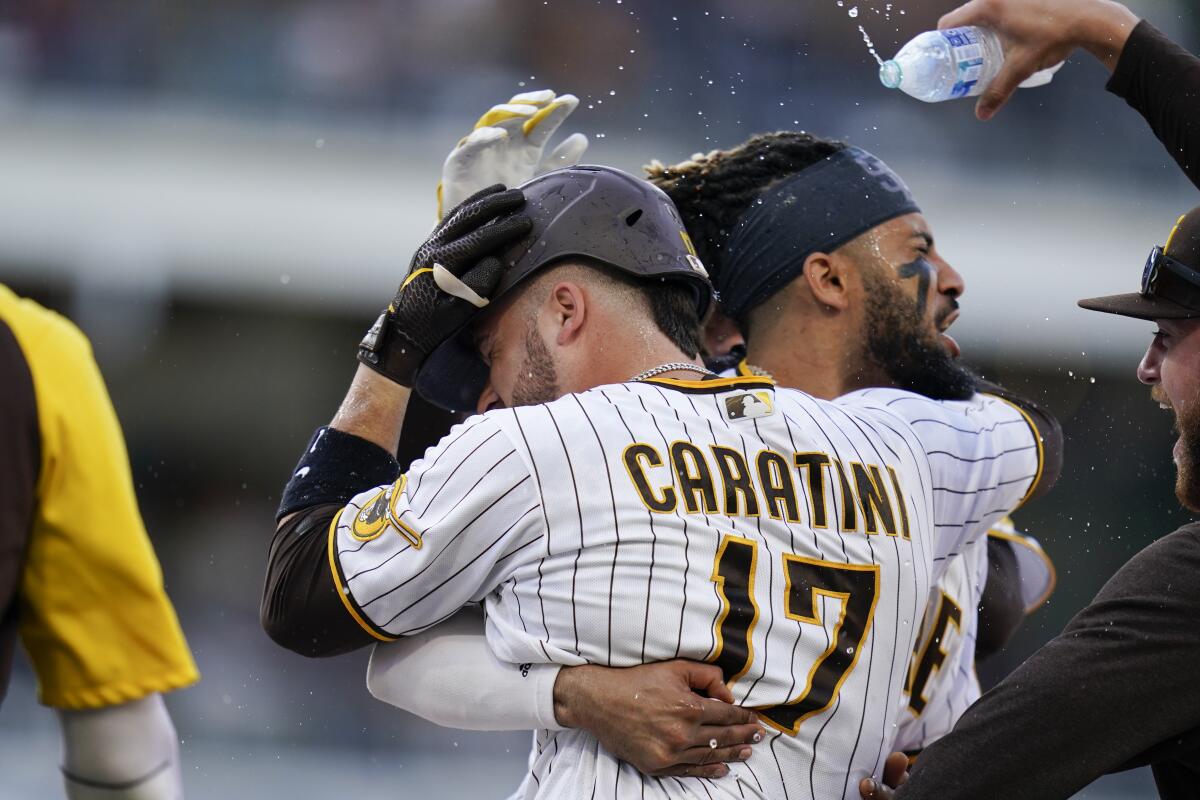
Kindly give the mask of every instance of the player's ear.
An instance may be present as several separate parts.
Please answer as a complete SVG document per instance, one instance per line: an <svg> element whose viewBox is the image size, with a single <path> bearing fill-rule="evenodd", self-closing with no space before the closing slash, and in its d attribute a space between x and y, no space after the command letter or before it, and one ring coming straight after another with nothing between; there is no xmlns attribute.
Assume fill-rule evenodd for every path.
<svg viewBox="0 0 1200 800"><path fill-rule="evenodd" d="M554 317L556 343L561 347L573 341L580 333L586 320L588 310L586 296L579 284L572 281L561 281L552 286L550 302Z"/></svg>
<svg viewBox="0 0 1200 800"><path fill-rule="evenodd" d="M814 298L821 305L838 310L845 310L849 305L848 288L850 284L847 273L848 261L830 254L818 252L808 256L804 262L802 275Z"/></svg>

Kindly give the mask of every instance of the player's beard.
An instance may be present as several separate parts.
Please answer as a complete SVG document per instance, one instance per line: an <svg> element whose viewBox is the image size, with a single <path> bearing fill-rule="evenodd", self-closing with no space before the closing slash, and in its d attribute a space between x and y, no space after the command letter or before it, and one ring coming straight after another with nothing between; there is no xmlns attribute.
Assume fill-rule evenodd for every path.
<svg viewBox="0 0 1200 800"><path fill-rule="evenodd" d="M525 357L518 377L513 388L512 406L522 406L546 403L555 400L559 395L557 387L557 374L548 349L541 337L534 321L530 319L527 328L525 342Z"/></svg>
<svg viewBox="0 0 1200 800"><path fill-rule="evenodd" d="M1190 510L1200 512L1200 429L1200 402L1193 402L1188 409L1181 411L1170 401L1161 387L1156 385L1151 390L1152 397L1160 403L1170 406L1175 415L1174 427L1179 436L1180 444L1176 461L1177 473L1175 492L1180 503Z"/></svg>
<svg viewBox="0 0 1200 800"><path fill-rule="evenodd" d="M931 331L915 301L893 282L879 276L865 274L864 278L867 308L865 359L885 374L896 387L939 400L965 400L974 395L978 379L966 366L954 359ZM944 312L948 315L955 309L951 308Z"/></svg>

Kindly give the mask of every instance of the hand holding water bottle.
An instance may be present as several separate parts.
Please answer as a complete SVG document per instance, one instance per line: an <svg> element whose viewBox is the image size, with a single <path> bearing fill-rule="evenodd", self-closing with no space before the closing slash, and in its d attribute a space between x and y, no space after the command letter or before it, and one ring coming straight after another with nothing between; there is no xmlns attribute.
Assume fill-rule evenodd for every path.
<svg viewBox="0 0 1200 800"><path fill-rule="evenodd" d="M938 27L943 30L963 26L980 26L998 34L1004 49L1003 65L983 91L976 107L977 117L982 120L991 119L1018 87L1037 73L1063 61L1077 47L1085 48L1112 70L1130 33L1140 19L1121 4L1107 0L972 0L939 19Z"/></svg>
<svg viewBox="0 0 1200 800"><path fill-rule="evenodd" d="M952 99L978 96L988 88L1004 69L1006 58L1004 44L999 34L987 28L976 26L960 26L922 33L905 44L892 59L881 64L880 81L889 88L898 89L923 102L940 102ZM1034 73L1020 84L1018 88L1032 88L1048 84L1063 62Z"/></svg>

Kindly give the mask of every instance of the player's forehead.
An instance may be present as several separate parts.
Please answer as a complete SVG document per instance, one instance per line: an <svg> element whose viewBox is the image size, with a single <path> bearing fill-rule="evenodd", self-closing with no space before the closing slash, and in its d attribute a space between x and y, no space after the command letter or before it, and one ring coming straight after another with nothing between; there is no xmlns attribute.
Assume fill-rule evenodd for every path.
<svg viewBox="0 0 1200 800"><path fill-rule="evenodd" d="M883 235L894 241L902 242L923 241L927 246L932 247L934 242L932 229L927 219L919 212L914 212L894 218L876 227Z"/></svg>
<svg viewBox="0 0 1200 800"><path fill-rule="evenodd" d="M1180 337L1185 337L1200 330L1200 319L1177 319L1164 318L1154 320L1155 325L1161 330Z"/></svg>
<svg viewBox="0 0 1200 800"><path fill-rule="evenodd" d="M865 232L851 242L863 250L867 250L881 256L893 251L915 247L929 249L933 247L934 243L932 228L924 216L918 212L913 212L886 221Z"/></svg>
<svg viewBox="0 0 1200 800"><path fill-rule="evenodd" d="M866 231L834 251L845 257L862 272L880 278L906 272L905 267L915 261L926 258L933 251L933 234L924 216L917 211L887 220Z"/></svg>

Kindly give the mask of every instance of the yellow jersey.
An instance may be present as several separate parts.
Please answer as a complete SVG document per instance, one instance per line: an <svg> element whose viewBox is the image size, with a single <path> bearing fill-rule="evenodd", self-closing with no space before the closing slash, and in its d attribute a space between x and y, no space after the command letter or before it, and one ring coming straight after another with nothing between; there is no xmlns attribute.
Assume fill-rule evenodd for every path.
<svg viewBox="0 0 1200 800"><path fill-rule="evenodd" d="M7 684L15 638L19 637L36 671L41 703L62 709L84 709L115 705L191 685L199 676L171 603L165 594L161 572L137 507L127 453L115 412L85 336L71 322L0 285L0 434L0 564L0 698Z"/></svg>

